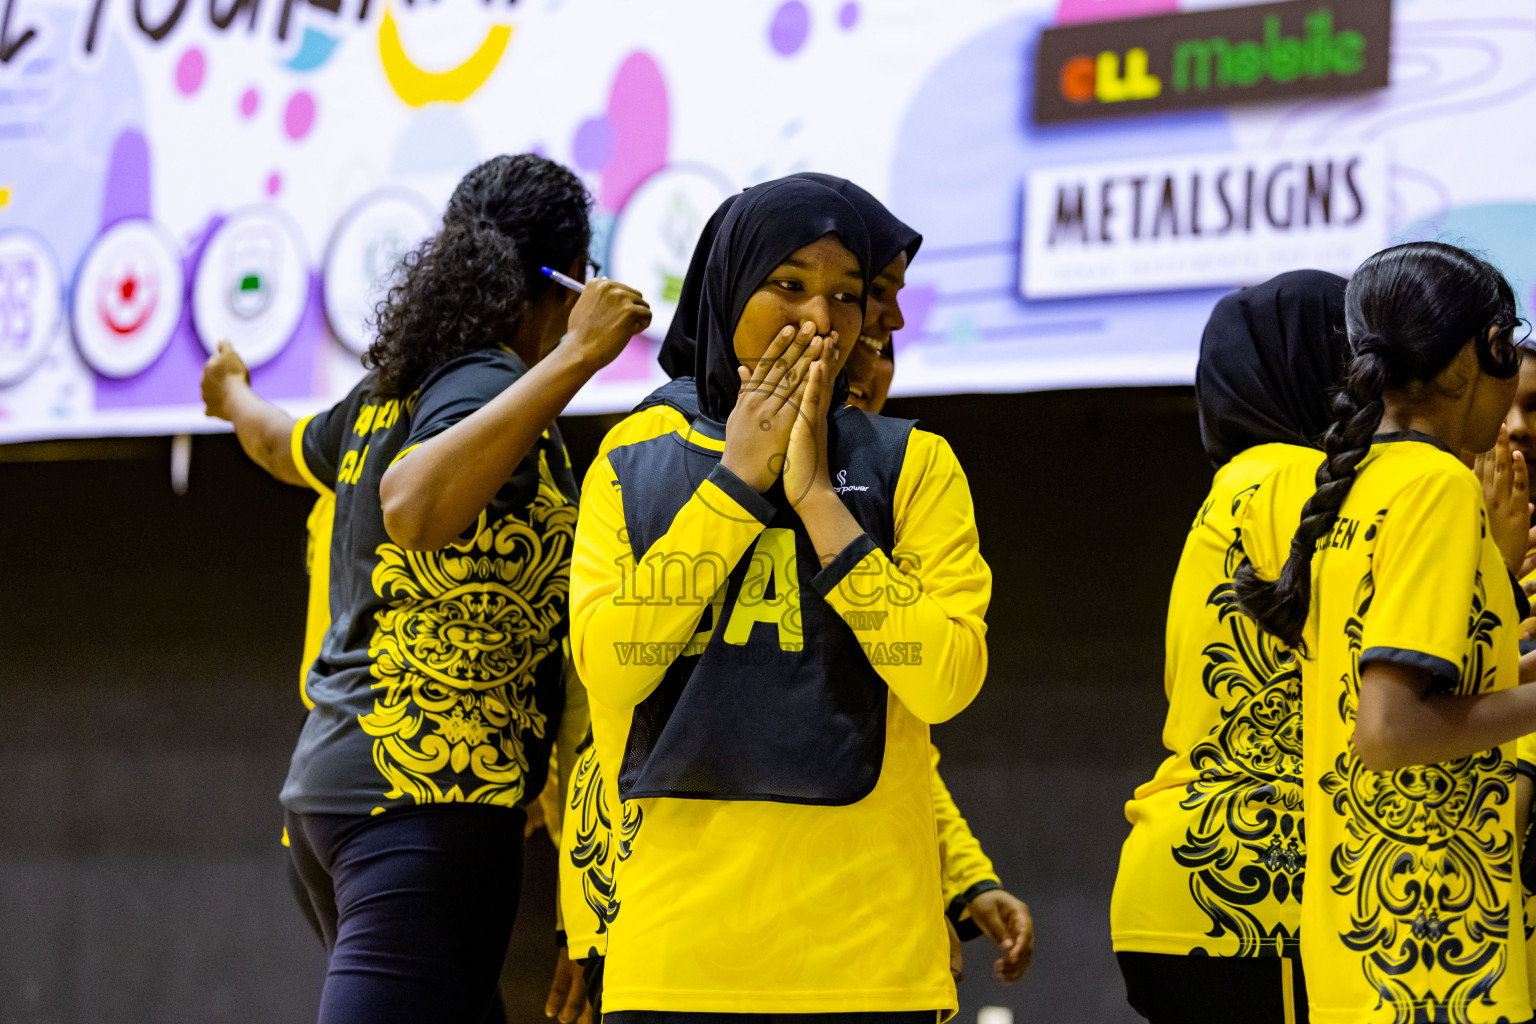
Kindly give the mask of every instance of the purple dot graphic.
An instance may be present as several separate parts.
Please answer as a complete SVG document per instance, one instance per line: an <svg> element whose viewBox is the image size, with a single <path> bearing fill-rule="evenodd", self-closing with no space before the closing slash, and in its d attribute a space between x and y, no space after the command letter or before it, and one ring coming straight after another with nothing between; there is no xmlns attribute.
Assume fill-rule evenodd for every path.
<svg viewBox="0 0 1536 1024"><path fill-rule="evenodd" d="M577 164L583 170L596 171L606 166L612 154L614 142L614 134L613 125L605 118L599 117L586 119L577 129L573 146L573 154Z"/></svg>
<svg viewBox="0 0 1536 1024"><path fill-rule="evenodd" d="M201 50L194 47L184 52L177 64L175 72L176 85L180 92L188 96L192 95L201 87L206 71L206 60Z"/></svg>
<svg viewBox="0 0 1536 1024"><path fill-rule="evenodd" d="M809 12L802 0L789 0L776 11L769 30L769 39L773 49L782 55L788 56L797 52L805 43L809 29Z"/></svg>
<svg viewBox="0 0 1536 1024"><path fill-rule="evenodd" d="M282 178L279 173L274 172L269 175L266 184L267 195L275 197L280 193L282 186Z"/></svg>
<svg viewBox="0 0 1536 1024"><path fill-rule="evenodd" d="M850 0L840 8L839 17L839 23L844 30L851 29L857 24L860 12L858 4Z"/></svg>
<svg viewBox="0 0 1536 1024"><path fill-rule="evenodd" d="M249 119L255 115L259 107L259 95L254 88L248 88L243 94L240 101L240 111L243 117Z"/></svg>
<svg viewBox="0 0 1536 1024"><path fill-rule="evenodd" d="M289 101L285 111L284 121L285 129L291 139L302 140L312 129L316 115L315 102L311 94L305 91L301 91L294 94Z"/></svg>

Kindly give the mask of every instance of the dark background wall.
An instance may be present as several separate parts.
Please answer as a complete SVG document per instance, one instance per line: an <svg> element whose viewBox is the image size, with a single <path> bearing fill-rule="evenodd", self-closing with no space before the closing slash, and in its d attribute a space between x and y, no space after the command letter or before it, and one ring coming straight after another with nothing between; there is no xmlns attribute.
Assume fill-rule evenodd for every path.
<svg viewBox="0 0 1536 1024"><path fill-rule="evenodd" d="M313 1020L324 969L323 952L296 910L285 875L277 795L303 714L297 691L306 581L301 560L308 493L271 482L248 462L230 436L197 439L188 495L170 492L167 439L0 448L0 1021L5 1024L238 1022L256 1024ZM1011 988L991 980L985 938L968 944L960 1024L985 1004L1012 1007L1022 1022L1131 1022L1108 940L1108 898L1125 829L1120 805L1160 760L1162 629L1166 595L1184 532L1209 484L1189 391L1180 389L1117 390L896 400L887 411L917 417L952 440L976 499L984 553L995 572L989 681L970 710L935 730L945 779L1009 888L1032 905L1038 933L1037 960L1024 980ZM554 854L543 834L531 839L523 907L504 985L513 1021L539 1021L551 967ZM573 455L584 465L610 419L563 420Z"/></svg>

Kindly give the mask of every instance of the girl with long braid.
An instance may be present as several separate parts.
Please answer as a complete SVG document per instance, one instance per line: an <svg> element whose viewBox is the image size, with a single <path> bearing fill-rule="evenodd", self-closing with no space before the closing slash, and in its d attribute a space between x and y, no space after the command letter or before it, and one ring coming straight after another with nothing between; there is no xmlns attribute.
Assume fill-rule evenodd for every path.
<svg viewBox="0 0 1536 1024"><path fill-rule="evenodd" d="M1509 575L1523 557L1524 531L1490 518L1482 484L1459 456L1496 448L1516 383L1515 301L1507 280L1485 261L1449 245L1421 242L1392 247L1366 260L1349 283L1344 306L1352 355L1324 442L1324 458L1283 567L1271 581L1245 559L1233 578L1240 606L1271 634L1309 657L1303 664L1303 792L1307 847L1307 881L1301 919L1301 952L1314 1024L1383 1024L1387 1022L1519 1022L1531 1019L1515 826L1515 739L1536 730L1536 689L1516 686L1536 672L1517 652L1518 611ZM1510 457L1505 439L1496 458L1518 500L1526 489L1524 460Z"/></svg>

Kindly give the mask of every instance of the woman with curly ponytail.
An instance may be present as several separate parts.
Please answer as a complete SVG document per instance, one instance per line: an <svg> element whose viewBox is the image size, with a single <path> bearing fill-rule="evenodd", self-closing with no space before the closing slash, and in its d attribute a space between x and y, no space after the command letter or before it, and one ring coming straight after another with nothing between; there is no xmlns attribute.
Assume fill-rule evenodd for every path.
<svg viewBox="0 0 1536 1024"><path fill-rule="evenodd" d="M541 265L585 277L590 198L570 170L535 155L499 156L469 171L452 195L439 232L404 259L378 316L378 336L365 361L371 372L334 408L298 421L255 395L239 357L225 344L204 369L203 392L209 415L232 420L245 451L278 479L334 495L328 578L330 625L304 680L309 713L281 795L293 863L304 883L330 953L320 1022L479 1024L492 1004L520 894L524 807L541 793L557 737L568 767L586 716L567 709L562 644L568 632L568 590L578 493L554 420L581 385L649 324L649 308L634 290L608 280L591 281L579 298L538 276Z"/></svg>
<svg viewBox="0 0 1536 1024"><path fill-rule="evenodd" d="M1322 463L1282 569L1271 580L1262 565L1243 564L1234 579L1241 607L1279 641L1305 650L1302 712L1307 886L1301 914L1301 950L1313 1024L1376 1024L1399 1021L1525 1021L1530 1018L1514 801L1515 739L1536 730L1536 688L1517 686L1536 669L1519 658L1517 597L1511 578L1524 553L1527 482L1522 458L1512 457L1501 424L1513 398L1518 361L1512 334L1517 322L1513 293L1504 277L1487 262L1451 245L1421 242L1392 247L1366 260L1349 283L1345 303L1351 357L1343 388L1335 398ZM1489 450L1488 492L1466 462Z"/></svg>
<svg viewBox="0 0 1536 1024"><path fill-rule="evenodd" d="M1290 1024L1305 1019L1305 986L1298 966L1303 867L1301 736L1301 672L1294 652L1263 632L1234 606L1232 575L1241 558L1277 568L1296 529L1322 455L1317 442L1330 423L1328 395L1340 381L1346 359L1343 278L1317 271L1292 271L1217 302L1204 332L1195 377L1202 440L1217 473L1185 540L1169 601L1164 685L1169 707L1162 737L1171 754L1125 807L1132 829L1123 846L1111 904L1112 939L1131 1005L1152 1024Z"/></svg>

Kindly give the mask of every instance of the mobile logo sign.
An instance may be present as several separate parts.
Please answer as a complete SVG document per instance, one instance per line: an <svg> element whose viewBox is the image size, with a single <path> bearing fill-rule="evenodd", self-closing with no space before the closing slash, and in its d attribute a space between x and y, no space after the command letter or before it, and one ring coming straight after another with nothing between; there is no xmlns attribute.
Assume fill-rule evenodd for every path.
<svg viewBox="0 0 1536 1024"><path fill-rule="evenodd" d="M1033 114L1038 125L1126 115L1352 93L1383 87L1389 84L1391 0L1290 0L1283 2L1052 28L1042 32L1037 53Z"/></svg>

